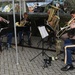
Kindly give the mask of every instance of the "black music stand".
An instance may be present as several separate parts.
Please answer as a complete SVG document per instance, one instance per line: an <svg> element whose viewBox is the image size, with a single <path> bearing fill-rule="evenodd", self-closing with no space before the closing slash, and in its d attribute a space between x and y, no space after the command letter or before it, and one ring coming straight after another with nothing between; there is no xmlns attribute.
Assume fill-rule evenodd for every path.
<svg viewBox="0 0 75 75"><path fill-rule="evenodd" d="M40 39L39 43L42 43L42 51L37 55L30 60L31 62L33 60L41 54L42 54L42 56L46 55L45 56L49 58L47 59L48 58L44 59L45 64L44 62L44 68L49 66L48 65L48 64L51 65L51 59L52 61L51 57L48 56L45 52L44 46L45 40L45 39L48 35L47 30L46 32L45 26L40 26L38 27L41 37L41 41Z"/></svg>

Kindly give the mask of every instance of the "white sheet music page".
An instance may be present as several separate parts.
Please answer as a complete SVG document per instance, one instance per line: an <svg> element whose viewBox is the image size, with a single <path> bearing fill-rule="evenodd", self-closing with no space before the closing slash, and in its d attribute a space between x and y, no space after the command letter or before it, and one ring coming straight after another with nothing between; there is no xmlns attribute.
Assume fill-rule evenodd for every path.
<svg viewBox="0 0 75 75"><path fill-rule="evenodd" d="M47 31L46 30L45 26L39 26L38 28L42 38L44 38L48 36L49 35Z"/></svg>

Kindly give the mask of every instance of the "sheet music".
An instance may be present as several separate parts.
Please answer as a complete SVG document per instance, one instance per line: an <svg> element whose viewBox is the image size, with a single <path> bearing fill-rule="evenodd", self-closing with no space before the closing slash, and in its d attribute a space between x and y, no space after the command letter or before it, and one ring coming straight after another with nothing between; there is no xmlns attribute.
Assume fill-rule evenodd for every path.
<svg viewBox="0 0 75 75"><path fill-rule="evenodd" d="M47 31L46 30L45 26L39 26L38 28L42 38L44 38L48 36L49 35Z"/></svg>

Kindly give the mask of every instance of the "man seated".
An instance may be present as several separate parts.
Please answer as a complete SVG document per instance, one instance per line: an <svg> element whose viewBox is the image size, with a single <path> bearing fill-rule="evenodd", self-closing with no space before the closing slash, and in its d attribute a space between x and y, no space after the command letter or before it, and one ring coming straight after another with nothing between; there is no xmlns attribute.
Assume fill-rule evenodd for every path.
<svg viewBox="0 0 75 75"><path fill-rule="evenodd" d="M49 34L49 36L48 40L50 43L50 45L54 44L56 41L55 42L56 38L55 40L56 36L56 32L58 29L57 28L59 24L58 24L60 20L59 16L57 14L57 10L58 12L59 8L53 5L51 5L51 8L47 11L48 15L48 18L46 28Z"/></svg>
<svg viewBox="0 0 75 75"><path fill-rule="evenodd" d="M68 24L71 29L61 36L61 37L64 41L64 48L66 46L75 44L75 10L72 10L70 14L71 14L72 18L71 19L68 23ZM73 70L74 68L73 64L72 63L72 54L71 54L73 49L74 51L75 49L75 47L70 47L66 49L65 52L65 60L64 58L66 66L60 69L63 71Z"/></svg>
<svg viewBox="0 0 75 75"><path fill-rule="evenodd" d="M2 51L1 42L1 37L2 35L6 35L7 37L7 42L8 44L12 44L11 43L8 39L12 39L12 37L10 38L7 36L11 35L12 35L12 33L8 33L4 32L6 33L4 34L5 33L1 34L3 32L0 32L0 51ZM6 24L4 25L11 23L9 21L0 16L0 29L3 28L4 29L2 25L3 25L4 22ZM7 27L7 26L6 25L6 27Z"/></svg>
<svg viewBox="0 0 75 75"><path fill-rule="evenodd" d="M23 41L22 40L24 39L22 35L24 34L22 33L26 33L28 37L28 45L31 45L31 35L30 37L31 31L31 22L28 16L28 13L25 12L22 19L22 20L18 23L24 27L23 30L19 31L18 35L19 33L19 45L21 45ZM23 22L24 22L24 23L23 24ZM20 27L21 27L21 26L20 25Z"/></svg>

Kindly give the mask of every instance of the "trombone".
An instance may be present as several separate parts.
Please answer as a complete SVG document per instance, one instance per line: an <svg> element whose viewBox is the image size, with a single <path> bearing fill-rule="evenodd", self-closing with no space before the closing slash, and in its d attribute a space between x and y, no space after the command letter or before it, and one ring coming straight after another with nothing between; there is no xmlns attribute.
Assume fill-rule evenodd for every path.
<svg viewBox="0 0 75 75"><path fill-rule="evenodd" d="M68 21L67 26L64 27L63 28L61 28L61 30L56 34L56 37L58 37L58 38L61 37L68 30L72 29L70 28L70 25L75 18L75 17L70 20L70 21ZM62 31L62 32L61 31ZM60 32L61 32L61 33Z"/></svg>

